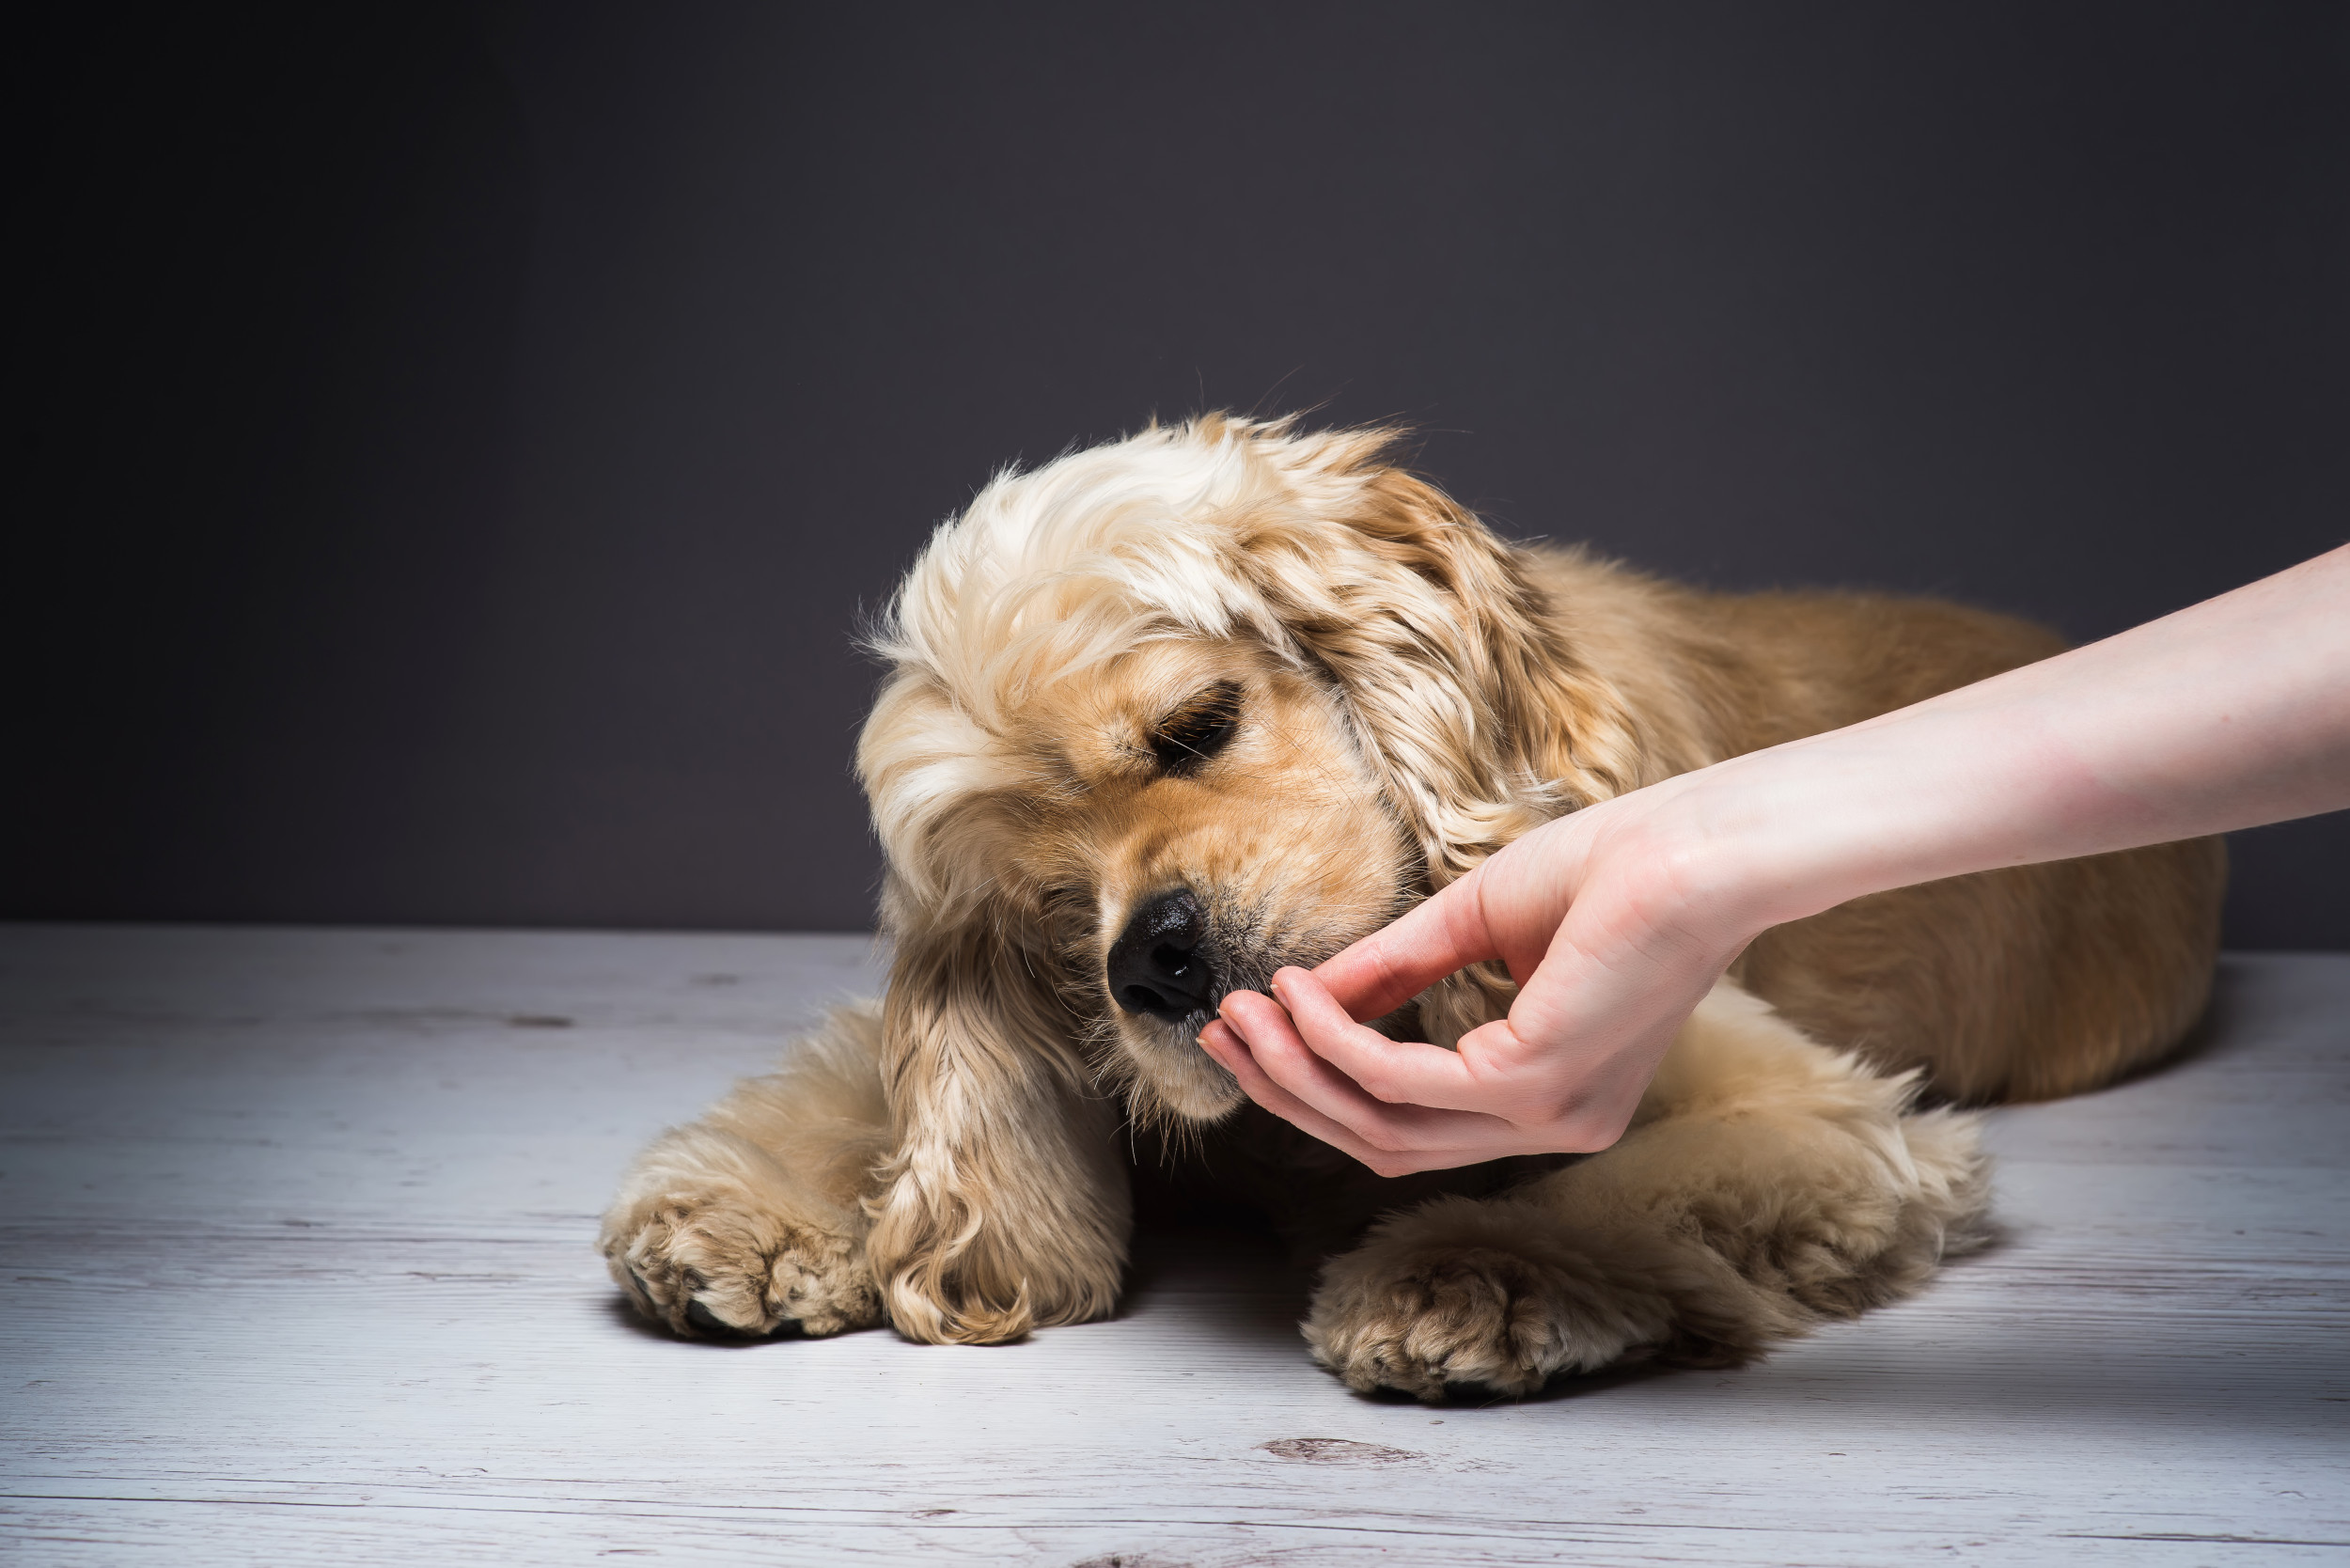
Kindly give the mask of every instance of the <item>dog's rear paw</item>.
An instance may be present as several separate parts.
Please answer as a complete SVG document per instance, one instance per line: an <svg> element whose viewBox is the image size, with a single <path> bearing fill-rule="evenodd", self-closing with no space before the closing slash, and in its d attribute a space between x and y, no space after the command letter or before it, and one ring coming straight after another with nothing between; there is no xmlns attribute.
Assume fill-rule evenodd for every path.
<svg viewBox="0 0 2350 1568"><path fill-rule="evenodd" d="M1303 1329L1317 1360L1360 1392L1392 1388L1433 1403L1451 1390L1480 1389L1511 1397L1533 1393L1560 1372L1593 1371L1663 1337L1667 1325L1663 1303L1646 1293L1618 1293L1596 1281L1567 1253L1499 1241L1492 1235L1447 1236L1443 1216L1459 1200L1446 1200L1380 1227L1364 1246L1328 1264Z"/></svg>
<svg viewBox="0 0 2350 1568"><path fill-rule="evenodd" d="M738 1198L665 1194L607 1216L602 1246L614 1277L643 1313L682 1336L757 1337L794 1328L816 1337L875 1325L882 1321L881 1302L857 1238L744 1206Z"/></svg>

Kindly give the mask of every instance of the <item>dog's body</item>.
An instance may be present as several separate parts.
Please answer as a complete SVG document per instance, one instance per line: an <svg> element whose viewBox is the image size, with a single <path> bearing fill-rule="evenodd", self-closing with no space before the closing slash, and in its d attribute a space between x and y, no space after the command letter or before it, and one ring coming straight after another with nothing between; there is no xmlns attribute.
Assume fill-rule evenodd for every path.
<svg viewBox="0 0 2350 1568"><path fill-rule="evenodd" d="M1639 1351L1717 1362L1909 1291L1980 1231L1984 1177L1967 1114L1913 1107L1921 1082L1953 1101L2043 1097L2090 1089L2167 1050L2202 1008L2217 936L2219 853L2203 841L1958 879L1862 900L1763 935L1685 1027L1619 1145L1585 1161L1517 1162L1390 1183L1251 1108L1193 1038L1223 993L1335 953L1547 817L1739 753L1856 721L2056 651L2056 640L2018 621L1933 602L1843 594L1710 595L1666 586L1574 553L1509 548L1428 485L1383 463L1386 436L1206 417L1000 478L936 538L901 589L881 646L893 665L859 751L890 869L883 914L896 951L885 1004L844 1011L786 1066L649 1149L604 1222L604 1251L640 1308L679 1330L827 1333L885 1322L921 1341L991 1341L1113 1310L1125 1264L1131 1150L1188 1159L1258 1196L1302 1247L1330 1257L1305 1331L1318 1356L1358 1388L1519 1390ZM1507 979L1477 970L1431 988L1391 1026L1443 1043L1508 1008Z"/></svg>

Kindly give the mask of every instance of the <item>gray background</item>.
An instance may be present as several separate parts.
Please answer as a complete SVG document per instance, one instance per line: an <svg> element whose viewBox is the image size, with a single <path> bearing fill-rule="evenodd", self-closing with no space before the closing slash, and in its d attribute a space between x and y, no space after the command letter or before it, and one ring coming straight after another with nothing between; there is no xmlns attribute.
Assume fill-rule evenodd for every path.
<svg viewBox="0 0 2350 1568"><path fill-rule="evenodd" d="M877 859L846 767L873 672L849 647L854 622L994 466L1209 405L1415 421L1425 468L1512 533L1590 540L1643 566L1721 586L1842 582L1951 594L2098 636L2315 554L2350 530L2350 7L1955 5L412 8L374 16L120 10L48 24L19 53L31 252L17 443L27 507L6 572L14 739L0 824L0 913L8 917L831 928L867 925ZM2350 823L2341 816L2240 837L2230 939L2242 946L2350 947Z"/></svg>

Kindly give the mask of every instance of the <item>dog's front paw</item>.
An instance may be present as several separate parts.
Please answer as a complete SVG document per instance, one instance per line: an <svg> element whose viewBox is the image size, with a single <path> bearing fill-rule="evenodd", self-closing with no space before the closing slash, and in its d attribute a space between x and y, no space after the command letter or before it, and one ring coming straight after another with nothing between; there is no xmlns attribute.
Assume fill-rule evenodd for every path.
<svg viewBox="0 0 2350 1568"><path fill-rule="evenodd" d="M1653 1293L1610 1286L1569 1248L1551 1244L1536 1216L1511 1206L1449 1198L1380 1225L1363 1246L1327 1265L1303 1329L1317 1360L1360 1392L1392 1388L1433 1403L1451 1389L1483 1389L1509 1396L1532 1393L1559 1372L1593 1371L1663 1337L1669 1314Z"/></svg>
<svg viewBox="0 0 2350 1568"><path fill-rule="evenodd" d="M760 1336L792 1328L820 1337L880 1324L882 1304L857 1237L746 1206L738 1196L666 1193L618 1209L606 1220L602 1246L615 1278L643 1313L682 1335Z"/></svg>

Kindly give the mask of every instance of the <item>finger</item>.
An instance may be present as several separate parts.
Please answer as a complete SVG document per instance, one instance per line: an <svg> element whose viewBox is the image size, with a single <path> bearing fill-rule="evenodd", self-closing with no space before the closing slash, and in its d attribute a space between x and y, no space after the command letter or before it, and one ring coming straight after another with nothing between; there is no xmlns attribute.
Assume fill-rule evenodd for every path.
<svg viewBox="0 0 2350 1568"><path fill-rule="evenodd" d="M1272 1000L1251 991L1230 994L1221 1004L1222 1022L1245 1043L1257 1065L1287 1093L1324 1117L1340 1122L1365 1138L1379 1138L1386 1131L1379 1125L1385 1107L1312 1051L1298 1036L1288 1012Z"/></svg>
<svg viewBox="0 0 2350 1568"><path fill-rule="evenodd" d="M1201 1043L1230 1071L1255 1104L1352 1156L1382 1176L1390 1177L1419 1171L1449 1168L1512 1155L1582 1151L1605 1147L1622 1133L1620 1127L1588 1143L1559 1144L1555 1129L1529 1130L1486 1116L1421 1112L1424 1117L1442 1114L1454 1136L1440 1146L1398 1149L1376 1143L1292 1094L1267 1074L1243 1036L1228 1023L1216 1021L1201 1033Z"/></svg>
<svg viewBox="0 0 2350 1568"><path fill-rule="evenodd" d="M1518 1031L1516 1012L1465 1034L1457 1053L1424 1044L1392 1042L1351 1021L1310 974L1291 968L1277 973L1273 984L1304 1044L1377 1101L1402 1105L1402 1115L1387 1120L1450 1141L1508 1146L1512 1152L1587 1152L1608 1147L1621 1137L1654 1066L1653 1053L1610 1054L1589 1059L1570 1043L1530 1049ZM1364 1136L1378 1140L1381 1133L1328 1105L1324 1106Z"/></svg>
<svg viewBox="0 0 2350 1568"><path fill-rule="evenodd" d="M1226 1025L1211 1024L1218 1036L1212 1053L1231 1071L1240 1086L1256 1105L1353 1158L1377 1175L1391 1179L1425 1170L1443 1169L1478 1163L1520 1151L1510 1148L1402 1151L1381 1149L1290 1094L1262 1071L1243 1038Z"/></svg>
<svg viewBox="0 0 2350 1568"><path fill-rule="evenodd" d="M1226 998L1225 1020L1248 1046L1253 1060L1278 1087L1319 1115L1344 1127L1366 1145L1393 1153L1443 1154L1436 1167L1463 1163L1468 1158L1487 1156L1472 1152L1514 1132L1485 1118L1414 1105L1384 1105L1315 1054L1297 1034L1289 1015L1274 1002L1254 993L1235 993Z"/></svg>
<svg viewBox="0 0 2350 1568"><path fill-rule="evenodd" d="M1403 1005L1429 986L1462 968L1500 956L1484 918L1476 871L1434 895L1387 926L1354 944L1315 968L1315 975L1354 1019L1378 1018Z"/></svg>
<svg viewBox="0 0 2350 1568"><path fill-rule="evenodd" d="M1202 1047L1232 1074L1245 1093L1259 1106L1345 1153L1382 1175L1390 1176L1426 1168L1409 1162L1414 1157L1379 1150L1355 1136L1350 1129L1307 1105L1266 1074L1243 1037L1220 1019L1210 1023L1198 1037Z"/></svg>
<svg viewBox="0 0 2350 1568"><path fill-rule="evenodd" d="M1273 984L1306 1046L1379 1102L1464 1114L1509 1119L1514 1101L1512 1086L1478 1070L1479 1063L1465 1054L1422 1043L1396 1041L1354 1022L1316 975L1290 968L1277 974Z"/></svg>

